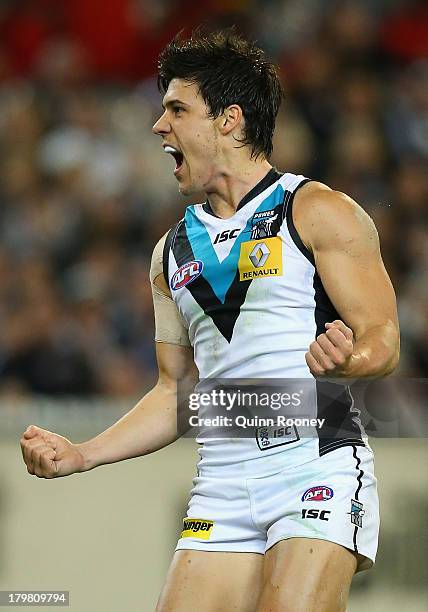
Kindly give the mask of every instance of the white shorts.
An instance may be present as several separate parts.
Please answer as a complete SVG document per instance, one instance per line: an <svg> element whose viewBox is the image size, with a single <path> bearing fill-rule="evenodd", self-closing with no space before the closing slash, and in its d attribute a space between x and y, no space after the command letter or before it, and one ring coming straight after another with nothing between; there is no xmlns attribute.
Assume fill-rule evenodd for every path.
<svg viewBox="0 0 428 612"><path fill-rule="evenodd" d="M379 526L379 510L376 480L374 470L373 452L367 446L345 446L298 466L248 478L243 469L243 476L237 478L235 465L232 477L228 477L226 465L215 473L201 474L195 478L188 509L177 550L184 549L215 551L264 553L280 540L297 537L322 539L339 544L359 554L358 571L370 568L374 563L377 550Z"/></svg>

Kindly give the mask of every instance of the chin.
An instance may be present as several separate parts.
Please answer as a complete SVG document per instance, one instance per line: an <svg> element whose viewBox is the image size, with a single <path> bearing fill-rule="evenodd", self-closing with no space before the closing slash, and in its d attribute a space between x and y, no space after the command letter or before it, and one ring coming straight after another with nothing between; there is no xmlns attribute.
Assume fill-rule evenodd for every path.
<svg viewBox="0 0 428 612"><path fill-rule="evenodd" d="M187 188L181 184L178 185L178 190L180 194L185 196L189 195L188 192L188 188Z"/></svg>
<svg viewBox="0 0 428 612"><path fill-rule="evenodd" d="M179 185L178 189L180 194L187 197L187 196L191 196L198 192L197 188L196 190L192 185L187 185L179 184Z"/></svg>

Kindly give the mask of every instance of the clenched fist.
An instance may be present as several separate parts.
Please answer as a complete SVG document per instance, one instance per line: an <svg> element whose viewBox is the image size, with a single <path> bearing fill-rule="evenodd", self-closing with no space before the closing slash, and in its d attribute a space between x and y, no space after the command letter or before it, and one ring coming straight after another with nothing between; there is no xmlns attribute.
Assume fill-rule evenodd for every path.
<svg viewBox="0 0 428 612"><path fill-rule="evenodd" d="M315 376L319 376L341 374L352 356L354 347L352 330L339 320L325 324L326 332L319 335L315 341L311 343L309 350L305 356L306 362L311 372Z"/></svg>
<svg viewBox="0 0 428 612"><path fill-rule="evenodd" d="M84 458L77 446L65 438L59 435L32 425L24 433L20 441L23 458L29 474L35 475L40 478L45 478L49 479L68 475L84 470Z"/></svg>

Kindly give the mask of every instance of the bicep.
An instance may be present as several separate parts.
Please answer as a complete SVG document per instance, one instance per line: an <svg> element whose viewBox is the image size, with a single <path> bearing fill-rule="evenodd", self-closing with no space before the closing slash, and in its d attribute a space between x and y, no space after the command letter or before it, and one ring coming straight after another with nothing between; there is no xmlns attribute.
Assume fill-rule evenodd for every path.
<svg viewBox="0 0 428 612"><path fill-rule="evenodd" d="M152 290L155 324L155 339L157 343L165 343L189 347L190 343L188 335L188 331L178 310L172 298L164 293L164 291L160 289L156 278L152 283Z"/></svg>
<svg viewBox="0 0 428 612"><path fill-rule="evenodd" d="M176 392L178 384L182 383L187 389L188 385L193 386L198 381L198 372L194 361L192 348L183 346L165 343L156 343L156 354L159 372L159 379L158 384L165 386Z"/></svg>
<svg viewBox="0 0 428 612"><path fill-rule="evenodd" d="M357 259L348 252L333 249L316 256L316 266L323 285L330 299L341 318L354 332L356 338L360 337L364 332L373 327L390 323L396 325L397 317L395 294L391 282L380 257L373 253Z"/></svg>
<svg viewBox="0 0 428 612"><path fill-rule="evenodd" d="M175 393L178 380L192 381L197 380L197 371L194 362L193 350L189 342L188 332L175 303L172 298L167 284L163 275L163 250L167 233L159 241L155 247L152 256L150 272L155 321L156 352L159 374L158 384L167 386Z"/></svg>
<svg viewBox="0 0 428 612"><path fill-rule="evenodd" d="M323 234L313 241L313 251L316 267L325 290L343 321L352 329L357 339L369 329L377 326L392 325L398 329L395 293L381 257L378 235L372 219L354 202L342 194L336 194L335 210L330 210L329 221L323 225Z"/></svg>
<svg viewBox="0 0 428 612"><path fill-rule="evenodd" d="M150 280L151 284L155 321L155 341L161 342L189 347L190 345L187 329L174 301L171 296L170 291L163 274L163 254L164 246L167 235L166 233L155 246L152 256L150 270Z"/></svg>
<svg viewBox="0 0 428 612"><path fill-rule="evenodd" d="M159 374L159 383L176 388L177 381L198 379L194 359L193 349L190 345L187 330L184 325L174 302L170 297L166 296L153 283L152 287L155 317L155 329L156 351Z"/></svg>

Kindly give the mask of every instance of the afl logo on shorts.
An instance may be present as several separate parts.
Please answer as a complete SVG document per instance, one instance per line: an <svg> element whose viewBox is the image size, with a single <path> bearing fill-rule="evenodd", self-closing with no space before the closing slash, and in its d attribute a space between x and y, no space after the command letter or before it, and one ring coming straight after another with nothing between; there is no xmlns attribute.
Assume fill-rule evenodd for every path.
<svg viewBox="0 0 428 612"><path fill-rule="evenodd" d="M177 290L183 287L192 282L202 273L203 267L203 262L199 260L195 260L187 263L182 266L176 271L172 277L170 285L172 290Z"/></svg>
<svg viewBox="0 0 428 612"><path fill-rule="evenodd" d="M324 485L312 487L306 490L301 499L302 502L309 501L324 501L328 500L332 498L334 494L332 488Z"/></svg>

